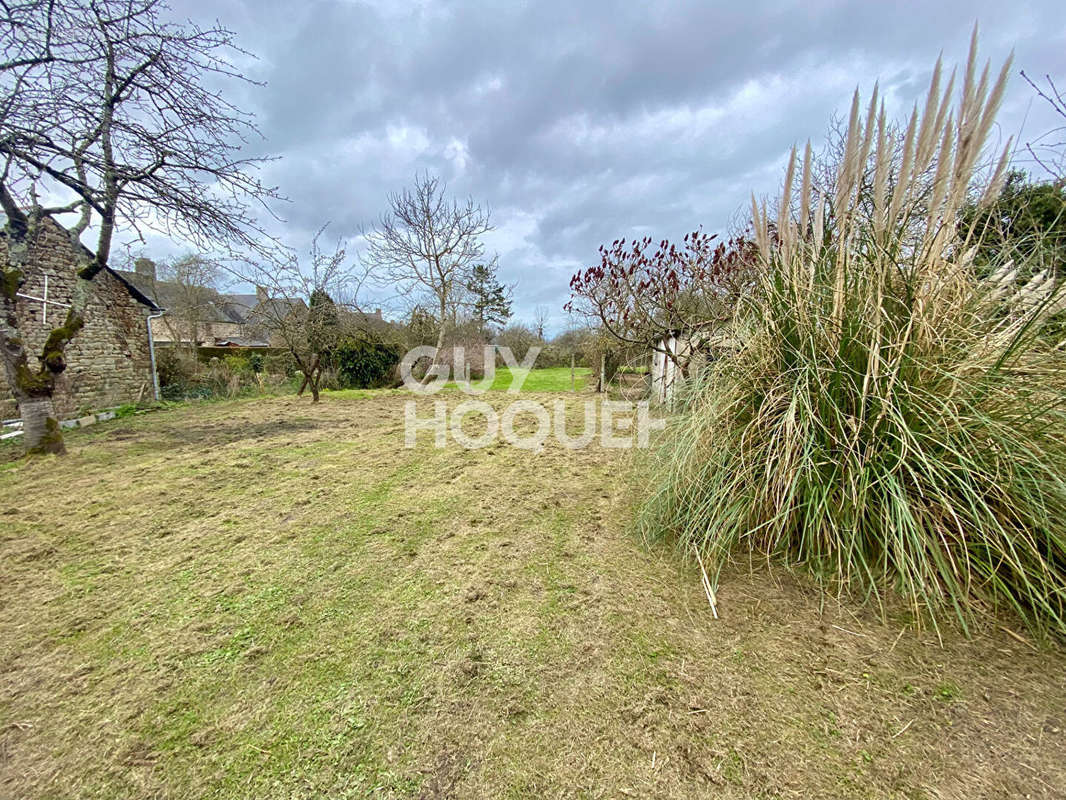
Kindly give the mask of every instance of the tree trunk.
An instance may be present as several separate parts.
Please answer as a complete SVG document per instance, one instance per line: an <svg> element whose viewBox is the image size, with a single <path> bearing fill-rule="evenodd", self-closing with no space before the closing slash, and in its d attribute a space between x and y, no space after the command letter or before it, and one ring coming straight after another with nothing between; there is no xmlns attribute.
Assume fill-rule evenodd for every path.
<svg viewBox="0 0 1066 800"><path fill-rule="evenodd" d="M434 372L434 368L438 365L445 338L446 328L445 317L446 307L442 305L442 309L440 325L436 346L436 352L430 363L422 380L422 384L427 384L432 380Z"/></svg>
<svg viewBox="0 0 1066 800"><path fill-rule="evenodd" d="M319 392L318 379L321 373L320 364L320 358L319 354L313 354L310 362L310 366L306 369L301 369L304 376L296 396L302 396L305 390L310 388L312 393L313 403L317 403L319 399ZM302 368L302 365L298 357L297 362Z"/></svg>
<svg viewBox="0 0 1066 800"><path fill-rule="evenodd" d="M53 398L49 397L34 397L21 399L19 403L20 413L23 424L23 436L27 454L62 454L66 452L61 429L54 408Z"/></svg>
<svg viewBox="0 0 1066 800"><path fill-rule="evenodd" d="M439 352L443 347L446 329L446 324L442 316L436 347L439 356ZM436 362L436 357L433 361Z"/></svg>

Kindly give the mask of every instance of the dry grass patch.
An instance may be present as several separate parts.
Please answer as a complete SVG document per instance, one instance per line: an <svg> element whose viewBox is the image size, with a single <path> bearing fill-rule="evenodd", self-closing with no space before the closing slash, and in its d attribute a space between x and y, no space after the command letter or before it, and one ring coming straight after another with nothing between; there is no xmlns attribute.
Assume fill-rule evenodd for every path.
<svg viewBox="0 0 1066 800"><path fill-rule="evenodd" d="M999 630L944 641L831 605L796 580L758 570L726 573L720 587L721 621L712 621L694 572L665 551L644 549L628 530L625 456L596 446L575 452L551 445L537 455L500 445L476 451L403 449L403 397L370 394L327 398L318 408L287 398L192 406L112 423L70 435L71 457L0 464L3 604L0 608L0 794L15 797L294 797L529 797L1053 796L1065 784L1066 662L1057 652L1035 650Z"/></svg>

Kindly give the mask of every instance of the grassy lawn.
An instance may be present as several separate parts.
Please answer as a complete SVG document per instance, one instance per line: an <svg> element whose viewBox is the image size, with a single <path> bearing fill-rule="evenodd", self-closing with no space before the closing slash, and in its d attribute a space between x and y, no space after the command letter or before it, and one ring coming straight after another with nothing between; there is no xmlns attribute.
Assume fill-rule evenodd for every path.
<svg viewBox="0 0 1066 800"><path fill-rule="evenodd" d="M490 391L508 391L516 377L524 375L525 379L521 386L520 392L571 392L571 372L569 367L531 369L497 367ZM574 391L581 392L588 388L592 369L585 367L577 367L574 371ZM453 384L448 384L446 388L458 388Z"/></svg>
<svg viewBox="0 0 1066 800"><path fill-rule="evenodd" d="M719 621L711 619L696 571L671 552L646 549L630 532L624 451L550 445L537 454L499 444L480 450L434 449L427 434L412 451L403 448L403 394L330 392L317 407L291 397L191 405L71 432L67 459L13 460L14 448L0 449L0 643L0 796L9 797L730 797L1053 797L1066 785L1066 657L1029 646L994 625L967 641L950 631L937 635L826 600L786 574L740 565L721 581ZM543 370L545 385L569 390L569 370Z"/></svg>

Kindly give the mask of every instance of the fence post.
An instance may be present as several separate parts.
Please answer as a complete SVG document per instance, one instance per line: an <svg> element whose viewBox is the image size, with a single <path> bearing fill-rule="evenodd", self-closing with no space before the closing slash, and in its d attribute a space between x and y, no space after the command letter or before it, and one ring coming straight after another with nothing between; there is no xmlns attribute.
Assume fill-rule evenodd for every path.
<svg viewBox="0 0 1066 800"><path fill-rule="evenodd" d="M571 358L570 372L571 382L571 391L572 393L576 391L575 378L575 354L572 353Z"/></svg>
<svg viewBox="0 0 1066 800"><path fill-rule="evenodd" d="M600 393L606 393L605 365L606 359L605 353L601 353L601 360L599 374L599 389Z"/></svg>

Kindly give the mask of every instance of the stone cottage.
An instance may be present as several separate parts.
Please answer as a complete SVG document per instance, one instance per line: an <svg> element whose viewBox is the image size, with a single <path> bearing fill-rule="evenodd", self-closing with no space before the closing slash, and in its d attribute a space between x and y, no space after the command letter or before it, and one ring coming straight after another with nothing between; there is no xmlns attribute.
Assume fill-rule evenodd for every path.
<svg viewBox="0 0 1066 800"><path fill-rule="evenodd" d="M54 400L57 414L62 420L81 413L153 397L153 378L147 324L148 315L160 311L150 299L108 267L93 279L93 292L85 311L85 326L66 348L67 369L58 379ZM31 247L27 277L20 291L17 307L20 329L33 355L39 354L50 331L64 319L74 288L76 270L75 245L65 230L50 217L42 221L38 238ZM17 417L17 406L4 380L0 376L0 418ZM0 233L0 257L6 256L6 240Z"/></svg>
<svg viewBox="0 0 1066 800"><path fill-rule="evenodd" d="M115 272L119 277L167 312L165 316L152 320L152 334L157 348L179 345L214 348L283 348L287 344L278 331L279 321L287 320L290 314L302 315L308 308L302 299L274 297L262 286L255 287L255 293L224 292L212 286L199 286L161 278L157 273L157 265L150 259L142 257L136 260L134 270ZM387 326L380 309L367 313L338 308L337 312L341 323L353 329L380 330Z"/></svg>
<svg viewBox="0 0 1066 800"><path fill-rule="evenodd" d="M136 260L134 271L118 270L117 275L160 307L168 310L167 316L152 320L152 334L157 347L181 344L212 347L233 345L237 346L265 348L270 346L269 335L251 322L252 311L263 298L256 295L223 293L213 287L179 283L158 277L156 264L150 259L142 257Z"/></svg>
<svg viewBox="0 0 1066 800"><path fill-rule="evenodd" d="M276 321L307 307L302 301L271 298L263 287L256 287L255 294L223 292L211 286L196 286L158 278L156 264L148 258L138 258L133 271L117 271L118 276L168 312L165 316L152 321L152 334L157 347L181 344L202 347L267 348L285 346L274 330Z"/></svg>

